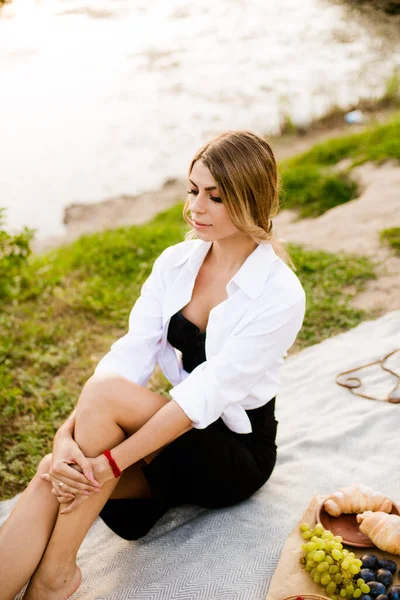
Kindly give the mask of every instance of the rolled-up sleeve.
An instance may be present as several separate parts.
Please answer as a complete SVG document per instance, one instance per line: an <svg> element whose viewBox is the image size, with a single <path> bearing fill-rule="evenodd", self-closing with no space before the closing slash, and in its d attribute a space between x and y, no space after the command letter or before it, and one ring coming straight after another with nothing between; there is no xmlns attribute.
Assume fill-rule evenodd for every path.
<svg viewBox="0 0 400 600"><path fill-rule="evenodd" d="M95 374L102 373L112 373L120 375L142 386L146 385L156 364L162 338L162 304L164 293L164 287L162 277L162 267L165 250L155 262L151 274L142 286L141 293L130 314L128 333L114 343L109 351L99 362L95 370Z"/></svg>
<svg viewBox="0 0 400 600"><path fill-rule="evenodd" d="M219 352L193 370L185 379L170 391L171 396L191 420L195 428L202 429L218 419L226 407L242 401L265 375L268 368L276 361L281 361L286 351L292 346L301 327L305 311L305 297L301 289L301 293L281 304L269 303L267 298L258 299L252 318L240 329L231 334Z"/></svg>

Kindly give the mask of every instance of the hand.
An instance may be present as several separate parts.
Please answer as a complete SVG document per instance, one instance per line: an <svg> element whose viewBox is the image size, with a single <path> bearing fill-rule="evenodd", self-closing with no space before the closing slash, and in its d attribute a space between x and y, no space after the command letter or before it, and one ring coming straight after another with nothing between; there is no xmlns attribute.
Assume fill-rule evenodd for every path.
<svg viewBox="0 0 400 600"><path fill-rule="evenodd" d="M48 474L42 475L42 479L50 482L53 486L52 493L56 495L58 499L64 502L69 502L77 495L89 496L92 493L100 489L101 485L95 478L90 460L84 456L78 445L73 439L71 433L59 435L57 434L53 444L52 467Z"/></svg>
<svg viewBox="0 0 400 600"><path fill-rule="evenodd" d="M102 485L107 481L115 477L106 457L102 454L95 458L87 459L91 464L91 466L97 481ZM74 510L89 497L87 495L79 494L74 498L58 497L60 504L65 504L66 506L61 510L60 514L68 514Z"/></svg>

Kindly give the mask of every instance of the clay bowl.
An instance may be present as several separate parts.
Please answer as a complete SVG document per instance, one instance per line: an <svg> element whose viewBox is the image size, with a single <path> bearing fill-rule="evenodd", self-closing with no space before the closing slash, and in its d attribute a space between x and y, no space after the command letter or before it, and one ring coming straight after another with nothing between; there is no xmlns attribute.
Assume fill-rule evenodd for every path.
<svg viewBox="0 0 400 600"><path fill-rule="evenodd" d="M360 531L356 518L356 514L343 514L338 517L333 517L326 512L323 505L326 499L318 506L316 513L316 521L321 523L325 529L330 530L333 534L342 536L344 544L355 547L364 548L374 547L374 545L370 539L365 534ZM391 513L392 514L400 515L400 509L394 502Z"/></svg>

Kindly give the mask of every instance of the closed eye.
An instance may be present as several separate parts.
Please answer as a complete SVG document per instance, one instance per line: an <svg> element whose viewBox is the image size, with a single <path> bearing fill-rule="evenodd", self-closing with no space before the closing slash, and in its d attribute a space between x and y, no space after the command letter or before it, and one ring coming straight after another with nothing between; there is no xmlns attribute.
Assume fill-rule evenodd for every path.
<svg viewBox="0 0 400 600"><path fill-rule="evenodd" d="M213 202L220 203L222 202L222 199L219 197L212 196L211 193L209 197ZM186 191L188 192L186 193L194 195L198 195L199 191L195 189L191 189Z"/></svg>

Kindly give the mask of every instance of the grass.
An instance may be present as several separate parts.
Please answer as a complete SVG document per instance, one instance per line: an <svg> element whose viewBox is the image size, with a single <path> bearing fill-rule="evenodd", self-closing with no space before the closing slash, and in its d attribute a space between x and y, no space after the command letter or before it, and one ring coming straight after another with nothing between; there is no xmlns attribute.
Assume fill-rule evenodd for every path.
<svg viewBox="0 0 400 600"><path fill-rule="evenodd" d="M141 285L150 272L154 260L165 247L181 241L186 227L181 216L182 206L178 205L159 215L151 223L138 227L127 227L83 237L74 243L43 256L31 258L25 273L25 284L18 294L5 302L0 317L0 498L7 498L22 490L32 476L41 457L50 450L53 434L75 405L81 388L91 374L98 360L114 340L125 332L130 309L139 293ZM373 274L373 266L366 260L358 257L338 256L323 252L311 252L293 245L290 251L308 296L308 312L296 348L316 343L333 334L357 325L366 315L350 306L350 299ZM165 394L169 390L166 380L158 373L151 380L150 387Z"/></svg>
<svg viewBox="0 0 400 600"><path fill-rule="evenodd" d="M381 231L380 234L381 241L389 245L393 249L394 249L396 254L400 255L400 227L395 227L393 228L388 228Z"/></svg>
<svg viewBox="0 0 400 600"><path fill-rule="evenodd" d="M281 167L282 184L281 199L282 208L289 208L297 210L299 218L319 216L334 206L350 201L358 195L357 185L351 178L351 170L356 166L369 161L380 163L389 160L400 161L400 115L398 114L386 124L371 126L364 132L330 140L317 145L307 152L282 162ZM343 159L349 159L349 165L339 173L334 167ZM394 92L391 88L387 94Z"/></svg>

